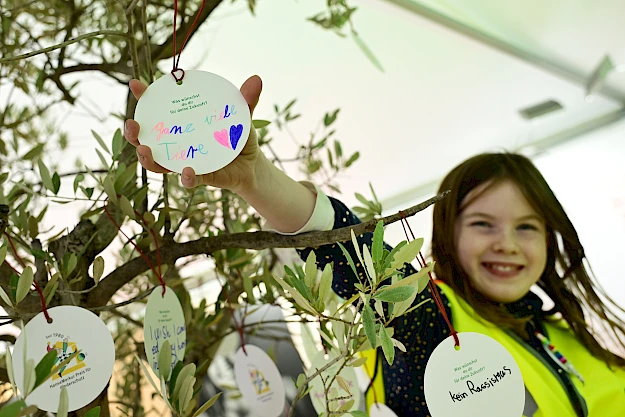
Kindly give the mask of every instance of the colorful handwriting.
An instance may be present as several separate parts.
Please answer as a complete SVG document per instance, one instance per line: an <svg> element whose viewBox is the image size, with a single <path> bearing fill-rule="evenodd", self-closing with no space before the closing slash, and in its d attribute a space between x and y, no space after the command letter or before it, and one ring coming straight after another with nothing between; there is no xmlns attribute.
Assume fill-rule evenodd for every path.
<svg viewBox="0 0 625 417"><path fill-rule="evenodd" d="M217 118L217 112L216 110L214 115L208 116L206 117L205 122L210 125L214 118L217 122L218 121L222 120L236 114L235 107L233 104L230 108L229 105L225 105L225 109L221 112L219 118Z"/></svg>
<svg viewBox="0 0 625 417"><path fill-rule="evenodd" d="M163 135L172 134L179 134L190 133L195 130L192 123L187 124L183 131L182 125L175 125L170 128L165 127L163 122L158 122L151 131L153 134L156 130L157 134L156 140L159 142Z"/></svg>

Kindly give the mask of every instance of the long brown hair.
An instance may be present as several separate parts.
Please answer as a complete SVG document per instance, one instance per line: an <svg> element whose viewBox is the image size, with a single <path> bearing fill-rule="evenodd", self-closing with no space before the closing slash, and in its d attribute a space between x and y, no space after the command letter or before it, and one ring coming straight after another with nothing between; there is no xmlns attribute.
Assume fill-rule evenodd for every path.
<svg viewBox="0 0 625 417"><path fill-rule="evenodd" d="M588 322L601 326L612 341L625 350L625 324L601 298L618 310L625 312L610 299L591 276L583 248L574 227L557 198L539 171L529 159L521 155L508 153L480 154L467 160L451 171L442 182L439 191L450 190L450 195L435 204L433 215L432 253L437 277L449 285L458 294L463 297L482 318L498 326L510 329L526 339L528 335L526 329L527 318L514 318L503 305L488 300L472 288L466 272L461 268L456 249L454 231L457 218L462 209L461 205L469 192L479 186L484 185L482 192L503 180L511 180L518 186L527 200L537 213L545 220L547 232L547 265L537 284L555 303L552 313L559 312L583 344L593 355L611 365L625 367L625 359L607 349L606 339L588 326Z"/></svg>

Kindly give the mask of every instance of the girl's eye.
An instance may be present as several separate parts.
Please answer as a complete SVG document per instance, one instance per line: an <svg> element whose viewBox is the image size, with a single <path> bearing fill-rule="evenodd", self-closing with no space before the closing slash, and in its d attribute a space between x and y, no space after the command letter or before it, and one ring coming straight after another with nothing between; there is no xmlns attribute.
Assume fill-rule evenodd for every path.
<svg viewBox="0 0 625 417"><path fill-rule="evenodd" d="M532 230L537 231L539 230L538 227L532 224L522 224L517 227L521 230Z"/></svg>
<svg viewBox="0 0 625 417"><path fill-rule="evenodd" d="M485 221L476 221L472 223L471 222L470 226L479 227L483 227L487 228L491 227L491 224Z"/></svg>

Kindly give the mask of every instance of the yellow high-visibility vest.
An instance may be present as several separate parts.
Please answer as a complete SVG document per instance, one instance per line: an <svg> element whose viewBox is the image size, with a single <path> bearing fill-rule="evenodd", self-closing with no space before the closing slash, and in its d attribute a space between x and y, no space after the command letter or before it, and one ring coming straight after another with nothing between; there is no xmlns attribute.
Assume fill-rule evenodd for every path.
<svg viewBox="0 0 625 417"><path fill-rule="evenodd" d="M538 407L534 414L523 417L577 417L572 404L553 370L544 363L545 359L519 337L503 330L483 320L462 298L457 296L449 286L437 281L439 287L448 299L452 314L453 326L457 332L477 332L488 336L498 341L512 354L520 368L526 388ZM604 362L594 357L577 339L564 320L555 322L545 321L544 324L551 342L575 367L584 378L585 384L573 377L573 382L587 410L587 417L625 417L625 368L616 368L610 369ZM379 361L377 374L373 386L366 394L367 410L373 403L373 389L379 403L385 403L382 361ZM375 368L375 349L360 354L368 359L364 366L370 378L373 376Z"/></svg>

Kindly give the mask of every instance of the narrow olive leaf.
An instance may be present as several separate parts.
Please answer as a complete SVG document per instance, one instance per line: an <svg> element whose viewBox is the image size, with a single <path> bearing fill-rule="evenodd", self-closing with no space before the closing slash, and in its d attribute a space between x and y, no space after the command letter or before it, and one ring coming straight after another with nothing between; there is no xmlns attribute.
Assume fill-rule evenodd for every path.
<svg viewBox="0 0 625 417"><path fill-rule="evenodd" d="M394 303L404 301L408 299L416 292L416 288L409 286L400 286L402 287L393 288L388 290L384 289L376 292L373 296L374 299L386 302Z"/></svg>
<svg viewBox="0 0 625 417"><path fill-rule="evenodd" d="M167 384L163 377L160 378L161 396L170 410L175 413L176 411L173 407L171 402L168 397L167 392Z"/></svg>
<svg viewBox="0 0 625 417"><path fill-rule="evenodd" d="M350 414L354 417L370 417L368 416L370 415L363 411L356 410L354 411L350 411Z"/></svg>
<svg viewBox="0 0 625 417"><path fill-rule="evenodd" d="M161 347L160 354L159 352L158 360L159 376L167 381L171 373L172 366L172 358L171 360L172 353L170 341L166 340Z"/></svg>
<svg viewBox="0 0 625 417"><path fill-rule="evenodd" d="M96 257L93 263L93 278L96 284L98 283L103 274L105 265L105 262L102 256L97 256L99 257Z"/></svg>
<svg viewBox="0 0 625 417"><path fill-rule="evenodd" d="M71 253L67 262L66 269L66 275L68 275L72 273L76 267L78 262L78 260L77 256L73 253Z"/></svg>
<svg viewBox="0 0 625 417"><path fill-rule="evenodd" d="M84 174L77 174L74 180L73 186L75 194L76 194L80 184L84 179Z"/></svg>
<svg viewBox="0 0 625 417"><path fill-rule="evenodd" d="M370 282L371 282L373 287L375 285L377 281L377 277L375 269L371 255L367 246L368 245L363 245L363 253L364 263L366 267L367 274L370 278Z"/></svg>
<svg viewBox="0 0 625 417"><path fill-rule="evenodd" d="M265 120L254 120L252 121L254 128L259 129L268 126L272 122Z"/></svg>
<svg viewBox="0 0 625 417"><path fill-rule="evenodd" d="M362 357L353 361L348 365L351 367L359 367L366 363L367 359L366 357Z"/></svg>
<svg viewBox="0 0 625 417"><path fill-rule="evenodd" d="M57 284L59 279L61 276L60 272L56 272L56 273L52 275L52 276L46 285L43 291L44 297L47 298L50 294L55 284Z"/></svg>
<svg viewBox="0 0 625 417"><path fill-rule="evenodd" d="M179 374L175 385L173 394L170 396L173 403L179 397L182 384L187 377L195 375L196 370L196 366L193 362L183 367Z"/></svg>
<svg viewBox="0 0 625 417"><path fill-rule="evenodd" d="M369 305L366 305L363 311L363 324L366 336L368 340L372 347L376 347L376 338L375 321L375 317L373 311Z"/></svg>
<svg viewBox="0 0 625 417"><path fill-rule="evenodd" d="M62 387L60 395L60 399L58 409L56 416L59 417L67 417L68 415L69 403L68 392L66 387Z"/></svg>
<svg viewBox="0 0 625 417"><path fill-rule="evenodd" d="M102 407L98 406L90 410L89 410L85 416L86 417L98 417L100 416L101 408Z"/></svg>
<svg viewBox="0 0 625 417"><path fill-rule="evenodd" d="M135 213L133 208L130 202L127 197L122 195L119 200L120 200L120 206L124 214L130 218L131 219L135 219Z"/></svg>
<svg viewBox="0 0 625 417"><path fill-rule="evenodd" d="M13 305L8 295L1 286L0 289L0 296L5 303L9 306L13 306Z"/></svg>
<svg viewBox="0 0 625 417"><path fill-rule="evenodd" d="M423 238L415 239L400 249L395 253L394 258L388 270L398 270L402 269L405 263L409 263L413 261L421 250L423 243Z"/></svg>
<svg viewBox="0 0 625 417"><path fill-rule="evenodd" d="M320 282L319 286L318 295L319 299L325 302L329 296L332 284L333 276L331 266L330 264L326 264L322 273Z"/></svg>
<svg viewBox="0 0 625 417"><path fill-rule="evenodd" d="M36 388L44 382L45 382L45 378L49 375L58 357L58 352L53 349L44 356L39 363L35 366L36 379L34 388Z"/></svg>
<svg viewBox="0 0 625 417"><path fill-rule="evenodd" d="M384 312L383 305L381 300L376 300L374 304L375 308L376 311L381 318L383 318L385 317Z"/></svg>
<svg viewBox="0 0 625 417"><path fill-rule="evenodd" d="M361 252L360 251L357 239L354 233L353 228L351 231L350 229L352 242L354 249L357 255L361 265L364 265L364 263Z"/></svg>
<svg viewBox="0 0 625 417"><path fill-rule="evenodd" d="M115 132L112 141L112 153L114 157L118 157L121 152L124 146L124 142L122 134L121 129L118 128Z"/></svg>
<svg viewBox="0 0 625 417"><path fill-rule="evenodd" d="M306 286L312 290L314 288L316 281L317 271L318 271L316 263L316 255L314 251L311 251L307 258L305 266L305 282Z"/></svg>
<svg viewBox="0 0 625 417"><path fill-rule="evenodd" d="M346 392L351 395L351 392L349 386L347 382L344 378L337 374L336 379L340 387Z"/></svg>
<svg viewBox="0 0 625 417"><path fill-rule="evenodd" d="M219 392L209 400L205 403L194 413L192 417L198 417L208 410L211 406L212 407L222 394L222 392Z"/></svg>
<svg viewBox="0 0 625 417"><path fill-rule="evenodd" d="M384 287L384 290L390 290L401 287L406 286L413 286L418 289L422 284L420 282L423 277L429 277L428 274L433 269L431 264L421 269L416 273L402 279L398 281L387 287Z"/></svg>
<svg viewBox="0 0 625 417"><path fill-rule="evenodd" d="M54 190L54 185L52 181L52 178L48 169L44 163L40 158L37 163L38 163L38 166L43 185L49 190L52 191Z"/></svg>
<svg viewBox="0 0 625 417"><path fill-rule="evenodd" d="M340 413L341 412L346 412L350 410L353 406L355 402L355 400L353 399L351 399L347 401L340 406L337 411Z"/></svg>
<svg viewBox="0 0 625 417"><path fill-rule="evenodd" d="M139 356L135 353L134 355L137 361L140 365L145 375L152 386L154 390L157 394L161 395L160 391L155 383L153 378L152 378L151 374Z"/></svg>
<svg viewBox="0 0 625 417"><path fill-rule="evenodd" d="M179 393L179 400L178 398L179 406L179 411L184 415L185 406L186 401L188 397L190 402L189 394L193 395L193 385L195 382L196 378L191 375L187 375L185 379L182 383Z"/></svg>
<svg viewBox="0 0 625 417"><path fill-rule="evenodd" d="M6 353L6 365L8 377L11 384L14 395L15 396L17 396L17 388L15 382L14 372L13 369L13 362L12 355L9 348L7 346Z"/></svg>
<svg viewBox="0 0 625 417"><path fill-rule="evenodd" d="M95 138L101 147L109 154L111 154L103 139L102 139L98 133L93 130L91 130L92 133Z"/></svg>
<svg viewBox="0 0 625 417"><path fill-rule="evenodd" d="M16 292L16 304L19 304L26 296L30 290L31 285L33 284L34 274L32 268L29 266L27 266L22 273L19 279Z"/></svg>
<svg viewBox="0 0 625 417"><path fill-rule="evenodd" d="M252 305L255 304L255 298L253 290L254 288L252 277L248 276L243 276L242 281L243 279L243 284L245 292L247 295L247 303Z"/></svg>
<svg viewBox="0 0 625 417"><path fill-rule="evenodd" d="M281 278L275 275L274 274L274 279L282 286L285 291L289 292L299 307L307 311L312 314L315 314L315 309L296 289L292 287L288 284Z"/></svg>
<svg viewBox="0 0 625 417"><path fill-rule="evenodd" d="M295 385L298 389L302 386L303 386L306 380L306 376L304 373L300 373L302 374L299 374Z"/></svg>
<svg viewBox="0 0 625 417"><path fill-rule="evenodd" d="M352 270L355 276L359 276L358 275L355 264L350 254L344 246L339 242L337 242L337 243L341 249L344 255L347 259Z"/></svg>
<svg viewBox="0 0 625 417"><path fill-rule="evenodd" d="M374 232L372 246L372 250L371 254L374 262L376 265L380 263L382 259L383 249L384 222L381 219L377 224Z"/></svg>
<svg viewBox="0 0 625 417"><path fill-rule="evenodd" d="M361 50L370 61L376 68L382 72L384 72L384 69L378 59L372 51L358 35L355 31L351 32L353 38L355 42Z"/></svg>
<svg viewBox="0 0 625 417"><path fill-rule="evenodd" d="M384 355L389 365L392 365L394 361L394 355L395 353L393 344L386 328L382 328L380 332L380 339Z"/></svg>
<svg viewBox="0 0 625 417"><path fill-rule="evenodd" d="M4 261L7 253L8 247L5 245L0 248L0 265L5 262Z"/></svg>
<svg viewBox="0 0 625 417"><path fill-rule="evenodd" d="M32 391L36 382L35 363L34 359L27 359L25 368L24 373L24 397L28 396Z"/></svg>
<svg viewBox="0 0 625 417"><path fill-rule="evenodd" d="M103 187L105 192L111 201L113 201L116 205L118 201L116 192L114 186L113 181L111 176L107 176L104 180L103 183Z"/></svg>
<svg viewBox="0 0 625 417"><path fill-rule="evenodd" d="M391 340L394 346L401 350L401 351L405 353L406 351L406 347L399 341L393 338L391 338Z"/></svg>
<svg viewBox="0 0 625 417"><path fill-rule="evenodd" d="M50 287L49 294L45 297L46 301L46 305L48 305L51 303L52 299L54 296L59 285L59 282L56 282L53 286L47 285L46 288L47 290L49 286Z"/></svg>

